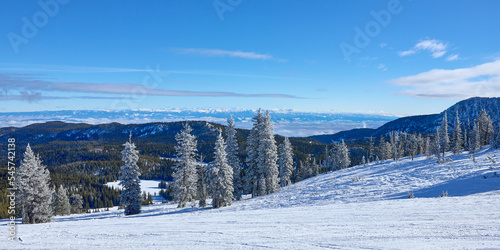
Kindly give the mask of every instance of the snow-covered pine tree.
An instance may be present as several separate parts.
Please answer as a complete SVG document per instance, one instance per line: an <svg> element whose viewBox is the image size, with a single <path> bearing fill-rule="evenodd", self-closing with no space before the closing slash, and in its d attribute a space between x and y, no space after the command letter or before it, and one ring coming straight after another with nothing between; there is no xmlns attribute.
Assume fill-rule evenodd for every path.
<svg viewBox="0 0 500 250"><path fill-rule="evenodd" d="M198 191L199 207L206 207L206 201L208 197L207 188L207 181L209 181L209 179L207 179L207 172L206 168L203 163L203 155L199 155L199 163L197 164L198 180L198 185L197 189Z"/></svg>
<svg viewBox="0 0 500 250"><path fill-rule="evenodd" d="M366 160L364 155L363 154L361 161L361 165L366 165Z"/></svg>
<svg viewBox="0 0 500 250"><path fill-rule="evenodd" d="M196 137L191 134L192 129L187 122L186 122L182 131L175 136L177 143L175 148L176 150L178 160L174 166L173 181L174 200L178 202L178 208L184 208L187 202L192 202L197 192L197 184L198 176L196 166L196 150L197 144Z"/></svg>
<svg viewBox="0 0 500 250"><path fill-rule="evenodd" d="M71 213L77 214L82 213L83 209L83 199L81 195L79 194L72 194L70 197L71 209Z"/></svg>
<svg viewBox="0 0 500 250"><path fill-rule="evenodd" d="M54 201L53 208L54 215L69 215L71 212L71 206L67 192L67 190L61 185L60 184L58 191L56 192L54 197L55 197Z"/></svg>
<svg viewBox="0 0 500 250"><path fill-rule="evenodd" d="M374 153L375 148L374 145L374 141L373 137L369 137L369 145L368 145L369 147L368 152L367 163L370 163L373 159L375 154Z"/></svg>
<svg viewBox="0 0 500 250"><path fill-rule="evenodd" d="M124 163L119 172L119 178L122 189L120 196L120 204L125 207L124 211L125 215L130 215L139 214L141 211L141 204L142 202L141 191L139 175L140 177L140 171L137 163L139 159L138 152L135 145L131 140L131 136L130 134L129 141L123 144L124 148L122 152L122 159L121 159Z"/></svg>
<svg viewBox="0 0 500 250"><path fill-rule="evenodd" d="M445 156L445 152L449 149L450 140L449 139L448 129L447 114L445 111L443 118L440 129L439 130L439 134L440 142L439 140L440 148L440 149L442 153L442 157L444 160Z"/></svg>
<svg viewBox="0 0 500 250"><path fill-rule="evenodd" d="M491 147L495 149L500 148L500 124L496 124L498 125L493 129L493 133L491 137L490 138L490 143Z"/></svg>
<svg viewBox="0 0 500 250"><path fill-rule="evenodd" d="M266 113L263 117L262 121L263 123L262 130L259 131L259 142L258 151L259 155L258 160L258 165L262 174L263 172L266 182L266 194L273 193L279 189L279 170L277 162L278 158L277 146L275 140L273 125L269 111L266 111Z"/></svg>
<svg viewBox="0 0 500 250"><path fill-rule="evenodd" d="M349 150L343 139L342 139L339 145L339 154L338 156L340 160L340 168L343 169L347 168L351 165L350 156Z"/></svg>
<svg viewBox="0 0 500 250"><path fill-rule="evenodd" d="M232 167L233 171L233 178L234 198L237 200L241 199L241 196L243 192L242 187L243 185L241 177L241 163L239 157L238 158L239 149L236 136L236 130L233 117L228 120L228 124L226 130L226 141L227 149L226 147L228 164Z"/></svg>
<svg viewBox="0 0 500 250"><path fill-rule="evenodd" d="M294 165L293 162L293 152L291 144L288 137L285 137L283 144L280 145L279 150L279 159L280 179L281 187L287 186L287 185L291 184L291 179L290 179L292 174ZM327 151L328 153L328 148Z"/></svg>
<svg viewBox="0 0 500 250"><path fill-rule="evenodd" d="M430 137L426 137L425 142L425 146L423 147L425 147L424 151L426 156L428 159L432 156L431 152L431 148Z"/></svg>
<svg viewBox="0 0 500 250"><path fill-rule="evenodd" d="M433 150L435 155L439 163L441 160L441 154L440 156L441 148L441 141L440 136L441 134L440 129L438 126L436 129L436 135L434 143L434 150Z"/></svg>
<svg viewBox="0 0 500 250"><path fill-rule="evenodd" d="M253 123L253 126L251 130L247 139L246 154L247 154L246 161L246 166L244 180L244 185L246 193L250 193L253 197L257 196L259 184L259 180L261 179L261 174L259 171L258 164L259 150L258 152L259 142L259 131L262 130L263 122L263 115L260 108L252 119Z"/></svg>
<svg viewBox="0 0 500 250"><path fill-rule="evenodd" d="M455 124L452 141L453 147L453 154L456 155L461 153L463 149L462 134L461 123L459 117L458 111L457 109L456 115Z"/></svg>
<svg viewBox="0 0 500 250"><path fill-rule="evenodd" d="M482 146L487 145L490 141L490 136L491 136L493 132L493 128L492 121L490 117L483 108L480 113L475 122L477 123L480 135L480 146Z"/></svg>
<svg viewBox="0 0 500 250"><path fill-rule="evenodd" d="M476 153L481 147L481 133L480 128L477 122L475 122L472 131L472 135L470 141L470 153Z"/></svg>
<svg viewBox="0 0 500 250"><path fill-rule="evenodd" d="M30 224L50 222L53 215L52 206L53 190L49 188L50 176L49 171L42 165L39 157L34 154L29 144L28 144L21 164L17 170L15 178L17 191L16 199L21 209L22 219L22 223Z"/></svg>
<svg viewBox="0 0 500 250"><path fill-rule="evenodd" d="M212 193L211 194L213 200L212 203L214 208L219 208L225 206L229 206L232 204L233 196L233 171L232 167L228 163L227 159L226 146L220 130L215 144L214 161L211 170L212 171L211 176L213 178L211 188Z"/></svg>

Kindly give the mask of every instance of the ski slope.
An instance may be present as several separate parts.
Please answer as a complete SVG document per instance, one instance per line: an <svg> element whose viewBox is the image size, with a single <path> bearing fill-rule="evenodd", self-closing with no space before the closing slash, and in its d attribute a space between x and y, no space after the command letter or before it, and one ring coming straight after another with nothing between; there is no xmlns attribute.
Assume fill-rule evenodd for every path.
<svg viewBox="0 0 500 250"><path fill-rule="evenodd" d="M400 160L354 167L317 176L292 185L274 194L235 202L232 206L219 209L193 208L177 209L175 204L160 204L144 207L142 214L124 217L121 210L88 214L55 217L52 223L29 225L18 225L19 242L7 242L6 219L0 222L2 226L0 249L128 249L132 248L145 249L252 249L261 248L284 249L387 249L415 249L500 248L500 150L484 149L475 155L475 162L466 153L455 156L447 156L453 161L437 165L434 159L427 159L421 156L412 161L406 158ZM408 192L414 192L415 199L407 199ZM448 191L448 197L439 197L442 193Z"/></svg>

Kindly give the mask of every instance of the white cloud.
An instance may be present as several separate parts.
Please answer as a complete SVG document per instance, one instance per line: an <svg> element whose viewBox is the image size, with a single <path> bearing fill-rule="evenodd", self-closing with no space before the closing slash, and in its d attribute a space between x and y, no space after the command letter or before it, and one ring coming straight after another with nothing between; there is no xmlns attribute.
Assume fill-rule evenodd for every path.
<svg viewBox="0 0 500 250"><path fill-rule="evenodd" d="M447 53L447 44L441 41L434 39L424 39L426 40L422 40L416 44L410 49L405 51L398 52L399 57L400 56L406 56L410 55L415 54L421 51L428 51L432 53L433 54L431 54L433 58L437 58L441 57L445 54Z"/></svg>
<svg viewBox="0 0 500 250"><path fill-rule="evenodd" d="M385 43L380 43L380 47L383 48L387 46L389 44Z"/></svg>
<svg viewBox="0 0 500 250"><path fill-rule="evenodd" d="M383 71L386 71L388 69L386 65L382 64L379 64L379 66L377 68Z"/></svg>
<svg viewBox="0 0 500 250"><path fill-rule="evenodd" d="M454 61L459 59L459 55L458 54L454 54L449 56L445 59L448 61Z"/></svg>
<svg viewBox="0 0 500 250"><path fill-rule="evenodd" d="M195 54L212 57L210 56L221 57L234 57L248 59L269 60L273 59L273 57L269 55L252 52L232 51L216 49L184 48L176 48L175 51L182 54Z"/></svg>
<svg viewBox="0 0 500 250"><path fill-rule="evenodd" d="M426 98L437 98L460 99L477 96L491 97L496 96L500 96L500 58L498 60L468 68L461 68L452 70L436 69L425 72L415 75L394 79L389 82L397 86L409 87L410 88L397 93L398 94Z"/></svg>

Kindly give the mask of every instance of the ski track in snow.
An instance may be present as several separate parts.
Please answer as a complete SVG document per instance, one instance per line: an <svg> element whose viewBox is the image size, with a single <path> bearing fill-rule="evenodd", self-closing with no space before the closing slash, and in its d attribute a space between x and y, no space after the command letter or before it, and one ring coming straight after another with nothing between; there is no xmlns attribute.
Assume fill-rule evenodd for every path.
<svg viewBox="0 0 500 250"><path fill-rule="evenodd" d="M437 165L434 158L429 160L422 156L416 157L414 162L407 158L355 167L317 176L292 185L274 194L235 202L232 206L219 209L203 208L193 208L177 209L175 204L160 204L144 207L142 214L124 217L123 210L112 209L108 212L54 217L52 223L29 225L17 225L18 236L23 242L7 242L7 220L2 220L0 249L160 249L257 249L413 249L500 248L500 150L489 150L485 148L476 155L476 164L465 154L449 157L452 162ZM407 199L408 192L413 192L416 199ZM438 198L443 191L448 192L449 197ZM497 162L492 162L488 156Z"/></svg>

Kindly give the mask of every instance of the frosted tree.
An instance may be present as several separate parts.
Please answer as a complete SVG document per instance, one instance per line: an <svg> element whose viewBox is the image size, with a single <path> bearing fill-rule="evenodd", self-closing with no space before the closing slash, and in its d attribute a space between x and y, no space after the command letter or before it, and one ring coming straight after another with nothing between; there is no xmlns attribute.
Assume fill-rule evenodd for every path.
<svg viewBox="0 0 500 250"><path fill-rule="evenodd" d="M54 201L53 208L54 215L69 215L71 212L71 206L67 191L62 185L60 185L58 191L56 192L54 197L55 197Z"/></svg>
<svg viewBox="0 0 500 250"><path fill-rule="evenodd" d="M475 122L472 131L472 135L470 141L470 153L476 153L481 147L481 133L480 128L477 122Z"/></svg>
<svg viewBox="0 0 500 250"><path fill-rule="evenodd" d="M275 140L273 125L269 111L267 111L263 118L263 128L259 134L259 145L258 150L259 154L258 161L258 165L265 177L266 183L266 194L273 193L279 189L279 170L277 162L278 160L277 146Z"/></svg>
<svg viewBox="0 0 500 250"><path fill-rule="evenodd" d="M246 161L245 185L246 192L252 194L253 197L257 196L257 192L260 178L261 174L258 168L258 159L259 151L258 153L259 137L259 132L262 128L263 122L262 124L263 115L260 108L252 119L253 123L253 126L251 130L247 139L246 154L247 154Z"/></svg>
<svg viewBox="0 0 500 250"><path fill-rule="evenodd" d="M227 149L226 147L228 164L232 167L233 171L233 180L234 196L237 200L241 199L242 191L243 193L242 187L243 185L241 177L241 164L240 160L238 156L239 149L236 136L236 130L233 117L228 120L228 124L226 130L226 141Z"/></svg>
<svg viewBox="0 0 500 250"><path fill-rule="evenodd" d="M207 176L207 168L204 166L203 161L203 155L199 155L199 163L197 164L198 180L198 188L197 186L198 191L199 207L206 207L206 201L208 197L207 189L207 185L208 181L210 181L208 177Z"/></svg>
<svg viewBox="0 0 500 250"><path fill-rule="evenodd" d="M344 169L349 167L351 163L350 158L349 150L347 146L344 141L345 140L341 140L341 141L338 145L338 156L340 169Z"/></svg>
<svg viewBox="0 0 500 250"><path fill-rule="evenodd" d="M490 143L491 147L495 149L500 148L500 124L496 124L498 125L493 129L493 133L490 138Z"/></svg>
<svg viewBox="0 0 500 250"><path fill-rule="evenodd" d="M71 213L75 213L77 214L82 212L83 210L83 199L81 195L79 194L72 194L70 197L71 209Z"/></svg>
<svg viewBox="0 0 500 250"><path fill-rule="evenodd" d="M367 163L369 163L373 160L375 147L374 146L374 141L373 137L369 137L369 143Z"/></svg>
<svg viewBox="0 0 500 250"><path fill-rule="evenodd" d="M285 137L283 144L280 145L279 150L279 160L280 178L280 182L282 187L286 186L290 184L291 184L291 178L290 180L292 174L294 165L293 162L293 153L292 146L290 142L288 137Z"/></svg>
<svg viewBox="0 0 500 250"><path fill-rule="evenodd" d="M440 148L440 149L442 153L442 157L444 160L445 154L445 152L449 149L450 141L449 137L448 130L447 113L445 111L443 118L440 129L439 130L439 136L440 142L439 140Z"/></svg>
<svg viewBox="0 0 500 250"><path fill-rule="evenodd" d="M440 154L441 152L441 141L440 137L441 135L439 126L437 129L436 127L436 135L434 145L434 150L433 150L435 155L439 162L441 158Z"/></svg>
<svg viewBox="0 0 500 250"><path fill-rule="evenodd" d="M213 200L212 203L214 208L219 208L225 206L229 206L232 204L233 196L233 169L228 163L227 159L226 146L220 130L215 144L214 161L212 164L211 170L211 195Z"/></svg>
<svg viewBox="0 0 500 250"><path fill-rule="evenodd" d="M463 149L462 134L461 123L459 117L458 110L456 114L455 124L452 141L453 145L453 154L455 154L456 155L461 153Z"/></svg>
<svg viewBox="0 0 500 250"><path fill-rule="evenodd" d="M173 181L173 190L174 198L178 203L178 207L181 208L185 207L187 202L192 202L197 192L197 184L198 176L196 166L196 156L197 146L196 137L191 134L192 130L188 123L185 123L182 131L175 136L177 143L175 148L176 150L178 160L174 166Z"/></svg>
<svg viewBox="0 0 500 250"><path fill-rule="evenodd" d="M21 164L17 170L15 178L17 191L16 199L17 203L21 209L22 223L30 224L50 222L53 215L52 205L53 191L49 188L50 176L49 171L41 164L41 160L33 152L29 144L28 144Z"/></svg>
<svg viewBox="0 0 500 250"><path fill-rule="evenodd" d="M130 215L139 214L141 211L141 202L142 204L140 181L139 177L140 175L140 171L137 163L139 159L138 152L135 145L131 140L131 136L130 134L129 141L123 144L124 148L121 153L123 158L121 159L124 163L119 172L119 178L122 189L120 196L120 204L125 207L124 211L125 215Z"/></svg>
<svg viewBox="0 0 500 250"><path fill-rule="evenodd" d="M475 122L476 122L479 130L480 138L480 144L481 146L486 145L488 144L490 140L490 136L491 136L493 132L493 128L492 121L490 117L483 108L480 113Z"/></svg>
<svg viewBox="0 0 500 250"><path fill-rule="evenodd" d="M425 142L425 147L424 145L425 150L425 154L428 159L432 156L431 153L431 148L430 137L426 137Z"/></svg>

